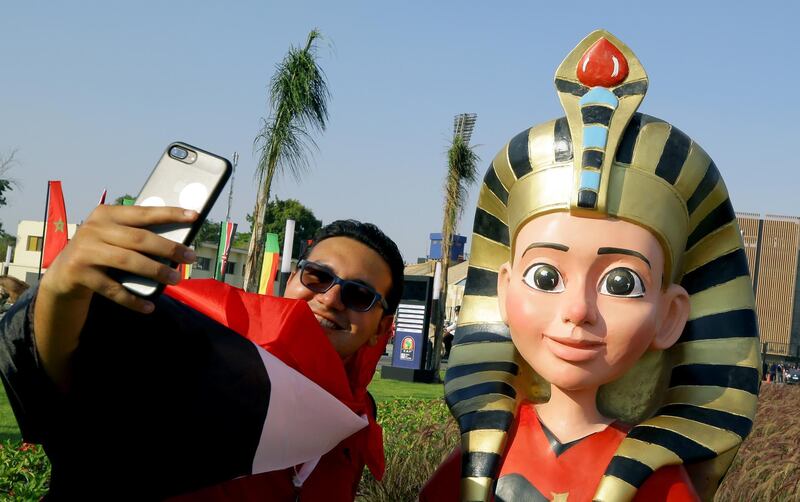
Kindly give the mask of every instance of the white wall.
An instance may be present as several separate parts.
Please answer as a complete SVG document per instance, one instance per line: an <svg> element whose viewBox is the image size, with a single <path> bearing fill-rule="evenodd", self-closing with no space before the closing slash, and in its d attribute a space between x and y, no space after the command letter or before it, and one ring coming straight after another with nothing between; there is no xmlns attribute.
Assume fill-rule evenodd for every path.
<svg viewBox="0 0 800 502"><path fill-rule="evenodd" d="M41 251L27 251L28 236L42 236L43 222L24 220L19 223L17 230L17 242L12 260L9 266L8 275L15 277L32 285L38 282L38 270ZM196 249L199 262L202 257L208 260L208 270L200 270L196 264L192 267L191 278L212 278L215 264L217 251L217 242L205 242L198 245ZM225 274L225 282L236 287L242 287L244 266L247 256L247 249L232 248L230 252L229 261L234 263L234 274ZM77 228L77 224L68 224L68 239L72 238ZM0 256L0 260L5 258Z"/></svg>
<svg viewBox="0 0 800 502"><path fill-rule="evenodd" d="M27 251L28 236L35 236L42 237L45 222L41 221L22 220L17 227L17 242L15 248L14 255L9 266L8 275L15 277L32 285L38 282L38 273L41 251ZM68 240L73 237L77 229L77 224L67 224Z"/></svg>
<svg viewBox="0 0 800 502"><path fill-rule="evenodd" d="M196 246L195 250L199 260L192 266L191 278L212 278L216 260L218 244L213 242L203 242ZM225 275L225 282L233 286L241 288L243 284L243 271L247 256L247 249L231 248L229 256L229 262L234 263L234 273ZM208 270L201 270L199 267L202 258L208 259Z"/></svg>

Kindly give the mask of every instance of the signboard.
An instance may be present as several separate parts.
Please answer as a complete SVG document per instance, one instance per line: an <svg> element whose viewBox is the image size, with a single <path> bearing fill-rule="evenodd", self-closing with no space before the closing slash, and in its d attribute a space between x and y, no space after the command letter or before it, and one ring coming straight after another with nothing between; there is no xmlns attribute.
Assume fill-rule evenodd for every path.
<svg viewBox="0 0 800 502"><path fill-rule="evenodd" d="M392 366L409 369L420 370L425 368L428 339L428 329L431 311L432 278L427 276L406 276L403 294L398 307L395 323L395 335L392 362Z"/></svg>
<svg viewBox="0 0 800 502"><path fill-rule="evenodd" d="M402 339L400 346L400 360L409 361L414 361L415 344L416 345L414 338L407 336Z"/></svg>

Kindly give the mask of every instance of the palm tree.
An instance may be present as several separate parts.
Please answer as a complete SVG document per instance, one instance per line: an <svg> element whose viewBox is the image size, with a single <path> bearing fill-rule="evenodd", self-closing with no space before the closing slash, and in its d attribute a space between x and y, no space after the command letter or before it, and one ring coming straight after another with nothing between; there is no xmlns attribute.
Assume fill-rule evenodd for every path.
<svg viewBox="0 0 800 502"><path fill-rule="evenodd" d="M5 177L7 172L11 170L17 162L15 156L18 150L13 150L8 156L0 156L0 206L3 206L7 204L6 195L4 192L11 191L17 183L13 178Z"/></svg>
<svg viewBox="0 0 800 502"><path fill-rule="evenodd" d="M17 150L13 150L9 155L5 156L0 155L0 207L7 205L7 198L8 192L12 191L19 184L16 180L6 175L17 162L15 158ZM14 243L15 239L4 231L3 224L0 220L0 252L2 252L1 259L5 256L8 246Z"/></svg>
<svg viewBox="0 0 800 502"><path fill-rule="evenodd" d="M436 318L435 323L436 327L434 341L434 366L437 376L440 364L442 339L442 331L444 319L444 310L447 297L447 275L451 262L451 244L468 195L468 189L477 179L477 167L480 159L469 144L470 134L475 121L475 114L462 114L456 116L454 136L448 152L448 167L445 188L444 215L442 233L442 259L441 264L442 272L438 306L437 311L433 313ZM464 127L466 121L469 125Z"/></svg>
<svg viewBox="0 0 800 502"><path fill-rule="evenodd" d="M325 131L328 115L328 102L330 95L324 73L316 60L316 40L321 38L321 34L316 28L309 33L304 49L292 47L277 67L270 84L270 106L273 114L263 122L262 128L255 140L255 144L260 153L256 174L259 186L254 212L254 221L245 272L245 290L256 291L263 254L265 237L263 230L272 182L276 174L287 168L298 181L307 166L306 154L309 146L317 147L308 131L309 127L317 132Z"/></svg>

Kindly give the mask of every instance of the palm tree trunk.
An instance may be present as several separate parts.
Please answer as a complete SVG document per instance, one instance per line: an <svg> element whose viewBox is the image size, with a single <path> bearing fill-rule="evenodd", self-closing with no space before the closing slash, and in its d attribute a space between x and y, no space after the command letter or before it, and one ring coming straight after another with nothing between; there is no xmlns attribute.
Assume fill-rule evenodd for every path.
<svg viewBox="0 0 800 502"><path fill-rule="evenodd" d="M473 183L476 179L476 164L479 159L468 145L468 141L456 127L452 145L448 152L448 168L445 186L445 194L444 213L442 233L442 278L440 286L438 309L435 314L437 318L436 329L434 339L434 349L433 368L438 372L440 366L443 325L447 300L448 282L448 274L451 262L451 253L452 241L463 207L466 197L466 186ZM455 123L458 124L458 116Z"/></svg>
<svg viewBox="0 0 800 502"><path fill-rule="evenodd" d="M257 292L258 290L264 251L265 240L264 229L271 185L276 169L278 153L274 147L267 152L267 167L264 179L262 180L253 213L253 227L251 231L251 238L249 246L244 279L244 289L249 292Z"/></svg>
<svg viewBox="0 0 800 502"><path fill-rule="evenodd" d="M441 256L441 280L437 310L434 314L435 318L434 352L433 367L437 375L441 364L444 325L446 309L448 282L448 274L451 263L451 257L452 237L455 233L456 217L458 210L455 206L458 202L449 196L445 203L445 215L442 232ZM447 194L454 194L458 192L459 178L451 173L448 179Z"/></svg>
<svg viewBox="0 0 800 502"><path fill-rule="evenodd" d="M245 271L243 288L249 292L257 292L259 284L260 270L260 266L263 260L263 225L260 223L263 219L266 209L267 204L263 201L268 199L268 188L266 193L260 189L258 193L253 213L253 227L251 230L251 237L249 245Z"/></svg>

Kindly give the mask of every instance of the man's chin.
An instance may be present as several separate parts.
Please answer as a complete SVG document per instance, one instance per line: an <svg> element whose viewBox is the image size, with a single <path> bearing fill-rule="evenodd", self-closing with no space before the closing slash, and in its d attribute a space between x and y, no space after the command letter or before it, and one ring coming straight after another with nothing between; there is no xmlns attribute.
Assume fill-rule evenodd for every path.
<svg viewBox="0 0 800 502"><path fill-rule="evenodd" d="M337 353L340 359L345 360L350 356L348 355L344 355L342 350L340 348L351 334L350 332L339 329L334 329L323 326L321 326L323 332L328 339L334 349Z"/></svg>

